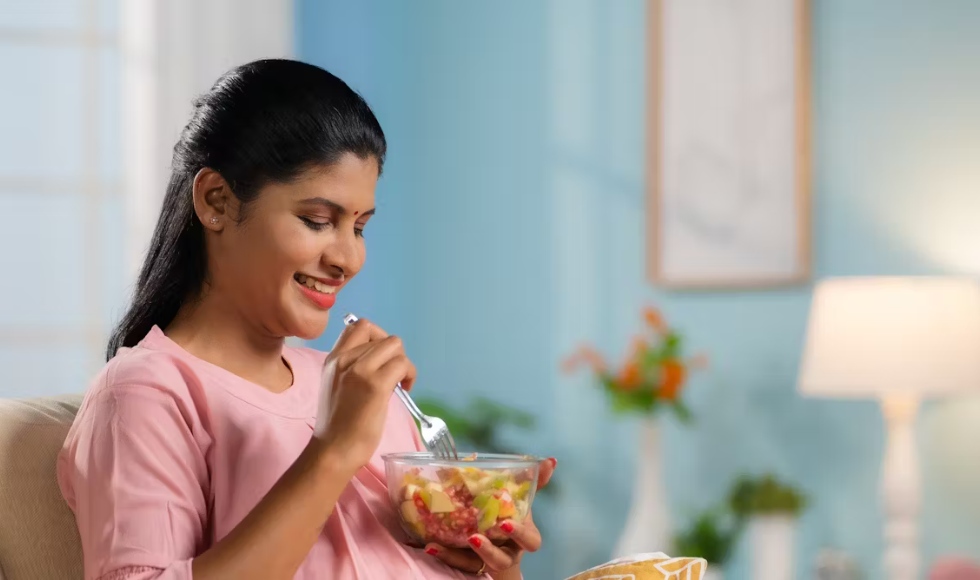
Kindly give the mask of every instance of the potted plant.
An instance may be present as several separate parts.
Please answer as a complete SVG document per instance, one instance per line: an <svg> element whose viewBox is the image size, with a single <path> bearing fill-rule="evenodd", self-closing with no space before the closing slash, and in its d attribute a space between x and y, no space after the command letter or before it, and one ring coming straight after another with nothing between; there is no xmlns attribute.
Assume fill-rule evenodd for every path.
<svg viewBox="0 0 980 580"><path fill-rule="evenodd" d="M794 564L797 521L806 506L806 497L793 485L780 481L771 473L758 478L742 477L734 485L729 496L729 506L735 516L746 524L751 542L751 563L753 580L791 580L795 574Z"/></svg>
<svg viewBox="0 0 980 580"><path fill-rule="evenodd" d="M716 508L699 513L688 527L675 535L673 556L704 558L709 565L703 580L722 580L723 571L742 529L741 521L731 516L727 510Z"/></svg>
<svg viewBox="0 0 980 580"><path fill-rule="evenodd" d="M643 312L645 332L636 338L619 368L611 369L598 351L590 346L579 347L563 364L567 373L585 365L590 367L600 388L605 392L614 411L641 416L639 454L633 501L625 528L615 549L615 555L620 557L638 553L662 551L670 544L669 512L663 489L661 470L661 439L658 419L664 411L670 411L683 422L691 421L691 413L681 397L690 371L704 365L703 357L687 358L681 334L669 326L657 310L647 307Z"/></svg>

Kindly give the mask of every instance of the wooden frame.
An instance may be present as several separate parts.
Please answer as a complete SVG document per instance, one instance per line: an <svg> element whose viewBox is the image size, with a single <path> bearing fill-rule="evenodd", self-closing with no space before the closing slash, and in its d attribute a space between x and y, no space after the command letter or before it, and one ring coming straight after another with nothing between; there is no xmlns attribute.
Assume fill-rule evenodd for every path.
<svg viewBox="0 0 980 580"><path fill-rule="evenodd" d="M704 10L732 10L731 19L744 18L743 3L718 2L710 0L649 0L648 67L648 127L647 274L658 285L676 289L748 289L796 285L808 282L811 274L810 219L811 156L810 151L810 0L793 0L792 18L794 51L786 61L792 68L792 95L784 99L783 107L793 107L790 112L782 111L784 121L791 126L790 147L769 147L775 158L782 154L786 159L774 163L765 155L761 155L765 170L777 174L791 166L789 178L784 180L794 190L783 194L786 188L769 187L771 206L787 205L790 209L781 210L788 215L767 222L776 230L787 230L782 241L775 239L775 234L764 228L750 229L745 223L738 225L739 216L717 212L711 219L730 220L728 225L735 224L729 231L742 227L745 236L773 236L763 242L765 251L755 251L747 243L738 258L745 261L759 260L756 266L737 273L734 261L726 262L724 255L736 252L737 245L731 245L721 238L705 243L704 251L690 250L698 245L679 242L686 236L677 234L684 226L678 225L678 215L694 215L691 211L683 212L676 209L682 202L696 206L698 202L683 201L680 191L699 191L702 196L701 207L706 208L705 202L725 201L723 194L739 187L743 194L765 199L743 182L753 169L745 164L728 163L733 170L729 175L739 178L741 185L731 185L734 181L715 175L715 183L701 188L694 187L670 189L665 183L674 174L683 173L670 169L676 164L677 150L670 150L665 133L683 122L665 118L669 95L665 95L664 77L668 66L675 66L694 51L682 51L675 61L665 62L670 33L675 43L683 32L675 28L666 29L668 17L675 17L669 22L676 26L682 16L691 20L690 9L699 5ZM688 114L688 124L713 127L707 131L709 139L725 131L707 121ZM719 19L697 21L692 33L710 34L715 31L701 31L702 22L716 24ZM678 256L685 252L695 258L689 268ZM730 29L721 28L721 32L746 33L729 21ZM683 165L692 169L689 173L701 179L706 172L693 170L696 165ZM695 94L702 88L694 81L685 86ZM743 119L730 113L723 121L737 123ZM779 51L763 51L764 58L778 58ZM730 53L722 53L713 65L730 57ZM671 156L675 163L667 168L664 159ZM770 265L762 265L763 255L769 255ZM692 140L686 147L693 152L697 144ZM678 6L687 11L687 15L678 16ZM704 149L699 152L707 158L712 151ZM769 32L775 30L778 36L782 29L772 27L771 22ZM780 7L785 0L777 0L772 6ZM678 83L673 83L670 88L677 92ZM782 244L793 244L796 248L784 248ZM731 161L715 156L714 161ZM745 157L749 154L738 153L735 157ZM694 159L697 155L690 153L687 158ZM750 185L764 184L762 179ZM712 256L710 244L716 245ZM695 58L703 58L704 54L695 54ZM744 223L753 220L743 216ZM706 239L714 234L703 233ZM731 149L740 149L739 143ZM698 229L691 224L690 231ZM769 68L762 67L767 75ZM758 40L746 35L751 40Z"/></svg>

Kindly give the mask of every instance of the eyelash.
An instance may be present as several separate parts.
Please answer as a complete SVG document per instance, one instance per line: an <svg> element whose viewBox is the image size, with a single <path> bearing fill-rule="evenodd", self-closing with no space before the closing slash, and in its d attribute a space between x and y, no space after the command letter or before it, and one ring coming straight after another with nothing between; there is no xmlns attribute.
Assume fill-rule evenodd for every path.
<svg viewBox="0 0 980 580"><path fill-rule="evenodd" d="M315 231L320 231L333 224L329 222L318 222L303 216L299 216L306 226Z"/></svg>
<svg viewBox="0 0 980 580"><path fill-rule="evenodd" d="M318 222L303 216L299 216L306 226L315 231L321 231L333 224L330 222ZM363 228L354 228L355 236L362 238L364 237L364 232Z"/></svg>

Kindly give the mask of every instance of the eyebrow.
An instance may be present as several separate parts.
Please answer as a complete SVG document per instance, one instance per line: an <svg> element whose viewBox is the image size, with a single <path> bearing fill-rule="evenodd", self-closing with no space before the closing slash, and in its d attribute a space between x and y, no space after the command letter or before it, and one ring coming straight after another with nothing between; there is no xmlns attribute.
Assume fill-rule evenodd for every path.
<svg viewBox="0 0 980 580"><path fill-rule="evenodd" d="M347 209L338 203L322 197L314 197L302 200L302 203L320 205L338 212L343 215L349 213ZM375 208L369 210L359 214L359 217L364 217L374 215L376 211Z"/></svg>

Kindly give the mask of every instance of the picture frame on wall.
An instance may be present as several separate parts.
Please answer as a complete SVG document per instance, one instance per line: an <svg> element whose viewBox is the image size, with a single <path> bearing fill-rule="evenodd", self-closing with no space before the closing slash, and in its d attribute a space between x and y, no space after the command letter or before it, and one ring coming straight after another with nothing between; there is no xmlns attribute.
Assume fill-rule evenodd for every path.
<svg viewBox="0 0 980 580"><path fill-rule="evenodd" d="M649 0L649 56L647 272L655 285L676 289L750 289L805 284L811 277L810 219L809 34L810 0Z"/></svg>

